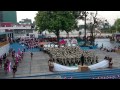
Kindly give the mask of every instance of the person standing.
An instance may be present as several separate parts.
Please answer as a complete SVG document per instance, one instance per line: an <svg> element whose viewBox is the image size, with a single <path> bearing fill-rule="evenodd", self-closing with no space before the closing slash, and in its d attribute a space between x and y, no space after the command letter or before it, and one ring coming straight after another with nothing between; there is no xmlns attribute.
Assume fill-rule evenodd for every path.
<svg viewBox="0 0 120 90"><path fill-rule="evenodd" d="M98 63L98 56L96 56L96 63ZM105 56L105 58L106 58L106 57Z"/></svg>
<svg viewBox="0 0 120 90"><path fill-rule="evenodd" d="M102 49L103 47L103 42L102 44Z"/></svg>
<svg viewBox="0 0 120 90"><path fill-rule="evenodd" d="M113 62L112 63L112 58L110 56L109 61L109 68L112 68Z"/></svg>
<svg viewBox="0 0 120 90"><path fill-rule="evenodd" d="M15 74L17 70L17 65L15 64L12 69L13 71L13 79L15 76Z"/></svg>
<svg viewBox="0 0 120 90"><path fill-rule="evenodd" d="M2 58L0 58L0 68L2 68Z"/></svg>
<svg viewBox="0 0 120 90"><path fill-rule="evenodd" d="M84 65L84 61L85 59L83 54L82 53L81 58L80 56L82 67Z"/></svg>
<svg viewBox="0 0 120 90"><path fill-rule="evenodd" d="M52 58L51 57L48 61L49 71L53 72L54 65L53 64Z"/></svg>
<svg viewBox="0 0 120 90"><path fill-rule="evenodd" d="M32 51L30 54L31 54L31 60L33 56L33 55Z"/></svg>
<svg viewBox="0 0 120 90"><path fill-rule="evenodd" d="M23 50L25 53L25 48Z"/></svg>
<svg viewBox="0 0 120 90"><path fill-rule="evenodd" d="M5 63L7 55L6 56L6 52L3 56L3 59L4 63Z"/></svg>
<svg viewBox="0 0 120 90"><path fill-rule="evenodd" d="M6 60L7 66L7 72L11 72L11 63L9 59Z"/></svg>
<svg viewBox="0 0 120 90"><path fill-rule="evenodd" d="M23 50L21 54L21 58L23 61L24 52Z"/></svg>
<svg viewBox="0 0 120 90"><path fill-rule="evenodd" d="M4 66L4 70L7 75L7 63L5 61Z"/></svg>

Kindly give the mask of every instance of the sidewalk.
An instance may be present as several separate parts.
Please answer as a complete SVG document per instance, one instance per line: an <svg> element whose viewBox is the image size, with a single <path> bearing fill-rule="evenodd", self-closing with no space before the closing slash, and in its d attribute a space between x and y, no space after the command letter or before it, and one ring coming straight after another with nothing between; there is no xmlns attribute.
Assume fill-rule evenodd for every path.
<svg viewBox="0 0 120 90"><path fill-rule="evenodd" d="M20 62L16 73L16 77L21 76L28 76L33 75L39 73L37 74L48 73L52 73L50 72L49 71L48 66L48 62L49 56L46 54L42 52L33 52L33 58L31 61L30 53L29 52L25 52L24 57L21 63ZM12 72L11 72L7 74L6 75L3 69L5 68L3 67L4 68L0 68L0 79L8 78L12 78L13 77ZM9 58L12 63L12 67L13 65L13 61L11 57L8 57L8 60Z"/></svg>

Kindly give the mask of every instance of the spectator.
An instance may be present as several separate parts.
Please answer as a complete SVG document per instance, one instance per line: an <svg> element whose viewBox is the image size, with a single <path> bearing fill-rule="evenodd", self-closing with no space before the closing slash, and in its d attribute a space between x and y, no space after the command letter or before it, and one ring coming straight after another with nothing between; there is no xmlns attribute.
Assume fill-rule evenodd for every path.
<svg viewBox="0 0 120 90"><path fill-rule="evenodd" d="M107 56L106 55L104 59L107 60Z"/></svg>

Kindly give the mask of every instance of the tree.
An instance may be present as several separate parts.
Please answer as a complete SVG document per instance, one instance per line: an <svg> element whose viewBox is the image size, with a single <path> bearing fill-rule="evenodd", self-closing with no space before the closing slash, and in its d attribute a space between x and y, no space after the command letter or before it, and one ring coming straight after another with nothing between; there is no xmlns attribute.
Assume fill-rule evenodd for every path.
<svg viewBox="0 0 120 90"><path fill-rule="evenodd" d="M114 24L114 25L116 32L120 32L120 19L117 19Z"/></svg>
<svg viewBox="0 0 120 90"><path fill-rule="evenodd" d="M73 30L72 29L69 29L65 30L67 34L67 37L69 37L69 32Z"/></svg>
<svg viewBox="0 0 120 90"><path fill-rule="evenodd" d="M76 29L77 24L76 20L79 16L77 10L76 12L70 11L38 11L38 12L35 18L36 24L36 28L37 26L38 30L42 32L42 31L47 30L50 32L56 33L55 34L57 37L57 41L59 44L59 37L60 31L66 31L67 33L74 29L75 27Z"/></svg>
<svg viewBox="0 0 120 90"><path fill-rule="evenodd" d="M110 29L111 32L114 33L116 32L116 28L113 24Z"/></svg>
<svg viewBox="0 0 120 90"><path fill-rule="evenodd" d="M110 27L109 28L112 33L119 32L120 32L120 18L116 19L116 20L112 26Z"/></svg>
<svg viewBox="0 0 120 90"><path fill-rule="evenodd" d="M97 23L99 23L98 27L100 31L101 30L103 32L110 32L110 27L111 27L108 21L106 20L101 20Z"/></svg>
<svg viewBox="0 0 120 90"><path fill-rule="evenodd" d="M94 35L94 29L97 27L98 23L97 18L96 18L98 13L97 12L96 10L95 14L91 12L90 15L90 20L89 18L90 22L89 29L90 29L91 35L90 41L91 43L89 44L94 45L95 36Z"/></svg>

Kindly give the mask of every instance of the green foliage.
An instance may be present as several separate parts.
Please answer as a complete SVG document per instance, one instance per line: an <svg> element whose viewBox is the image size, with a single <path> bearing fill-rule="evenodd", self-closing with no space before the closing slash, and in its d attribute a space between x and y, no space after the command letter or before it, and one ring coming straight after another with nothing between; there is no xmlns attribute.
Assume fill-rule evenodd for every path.
<svg viewBox="0 0 120 90"><path fill-rule="evenodd" d="M110 31L113 33L117 32L115 31L120 32L120 19L117 19L114 24L110 27Z"/></svg>
<svg viewBox="0 0 120 90"><path fill-rule="evenodd" d="M115 31L116 29L117 28L113 25L112 27L111 25L110 31Z"/></svg>
<svg viewBox="0 0 120 90"><path fill-rule="evenodd" d="M36 24L37 28L38 26L39 31L49 30L47 31L52 32L56 34L57 30L63 31L64 29L67 33L68 32L75 28L76 24L77 24L75 18L74 14L70 11L38 11L36 18L35 16Z"/></svg>
<svg viewBox="0 0 120 90"><path fill-rule="evenodd" d="M115 30L119 32L120 32L120 19L117 19L114 24Z"/></svg>
<svg viewBox="0 0 120 90"><path fill-rule="evenodd" d="M50 32L56 33L54 34L57 36L57 40L59 43L59 35L60 31L66 31L68 33L73 30L75 29L79 29L77 25L78 22L77 21L78 18L80 18L79 16L81 15L78 15L82 12L78 11L38 11L37 15L36 13L35 22L37 30L39 30L41 32L47 30Z"/></svg>

